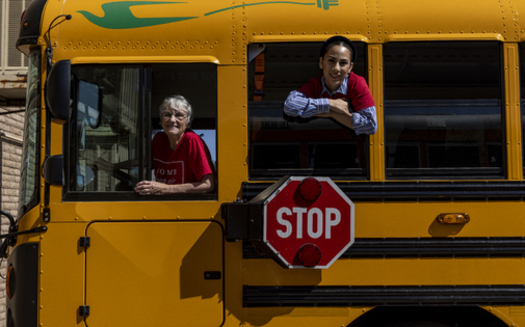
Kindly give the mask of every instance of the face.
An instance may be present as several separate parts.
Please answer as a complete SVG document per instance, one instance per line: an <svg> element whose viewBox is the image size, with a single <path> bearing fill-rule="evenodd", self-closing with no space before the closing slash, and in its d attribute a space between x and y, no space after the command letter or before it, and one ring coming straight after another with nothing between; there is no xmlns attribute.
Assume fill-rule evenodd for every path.
<svg viewBox="0 0 525 327"><path fill-rule="evenodd" d="M341 85L343 81L353 68L353 64L351 61L351 54L350 50L339 45L334 45L328 49L323 58L320 58L319 67L323 70L323 74L326 86L331 92L336 91Z"/></svg>
<svg viewBox="0 0 525 327"><path fill-rule="evenodd" d="M170 107L162 111L161 117L161 125L164 131L168 136L172 136L179 137L184 133L188 126L188 116L186 110L182 109L177 109Z"/></svg>

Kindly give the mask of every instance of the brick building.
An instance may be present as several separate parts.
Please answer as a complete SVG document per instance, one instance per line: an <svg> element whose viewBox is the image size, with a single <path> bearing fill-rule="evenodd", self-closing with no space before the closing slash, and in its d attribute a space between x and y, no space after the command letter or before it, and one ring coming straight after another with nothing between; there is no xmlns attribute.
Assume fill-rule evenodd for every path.
<svg viewBox="0 0 525 327"><path fill-rule="evenodd" d="M18 206L23 133L25 99L27 82L27 70L28 60L15 46L18 36L21 16L32 0L0 0L0 209L8 212L16 219L18 212ZM5 309L5 280L0 278L0 327L6 326ZM7 233L8 223L7 218L2 218L1 233ZM4 258L0 266L0 273L3 278L6 273L6 262Z"/></svg>

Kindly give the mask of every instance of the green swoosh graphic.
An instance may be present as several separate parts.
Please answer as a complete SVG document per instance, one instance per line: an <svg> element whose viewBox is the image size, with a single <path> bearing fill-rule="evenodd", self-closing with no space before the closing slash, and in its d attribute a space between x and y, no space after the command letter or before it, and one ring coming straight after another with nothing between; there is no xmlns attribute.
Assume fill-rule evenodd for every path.
<svg viewBox="0 0 525 327"><path fill-rule="evenodd" d="M207 16L222 12L231 9L242 7L258 5L277 4L285 4L306 5L314 5L317 3L303 3L288 1L272 1L268 2L263 2L248 4L239 5L228 7L214 11L204 14L204 16Z"/></svg>
<svg viewBox="0 0 525 327"><path fill-rule="evenodd" d="M139 18L133 15L130 9L131 6L143 5L164 4L185 3L187 2L160 2L138 1L121 1L119 2L114 2L106 3L101 6L104 12L104 16L100 17L93 14L87 11L77 11L92 23L98 26L109 29L127 29L153 26L192 19L197 18L199 16L189 17L170 17L148 18Z"/></svg>

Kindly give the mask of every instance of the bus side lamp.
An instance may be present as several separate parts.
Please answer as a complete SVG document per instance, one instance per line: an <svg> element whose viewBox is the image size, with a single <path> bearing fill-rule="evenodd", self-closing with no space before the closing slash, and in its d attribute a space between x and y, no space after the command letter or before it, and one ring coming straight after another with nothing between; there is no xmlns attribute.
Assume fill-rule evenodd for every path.
<svg viewBox="0 0 525 327"><path fill-rule="evenodd" d="M437 218L438 222L442 224L465 224L469 222L470 220L470 216L466 213L441 213Z"/></svg>
<svg viewBox="0 0 525 327"><path fill-rule="evenodd" d="M301 247L297 253L297 256L300 263L304 266L308 268L310 268L314 267L318 264L321 259L321 252L319 248L314 244L306 244Z"/></svg>

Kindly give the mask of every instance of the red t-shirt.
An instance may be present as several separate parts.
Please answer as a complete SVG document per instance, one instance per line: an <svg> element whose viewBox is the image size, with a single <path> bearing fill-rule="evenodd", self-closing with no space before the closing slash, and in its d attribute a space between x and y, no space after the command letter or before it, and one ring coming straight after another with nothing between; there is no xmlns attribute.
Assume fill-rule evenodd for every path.
<svg viewBox="0 0 525 327"><path fill-rule="evenodd" d="M167 135L163 132L158 132L154 137L152 143L153 165L155 177L156 181L167 184L180 184L198 182L202 180L203 176L214 173L214 170L209 150L200 137L191 130L187 130L182 137L176 149L172 152Z"/></svg>
<svg viewBox="0 0 525 327"><path fill-rule="evenodd" d="M375 106L372 96L364 78L351 72L349 75L348 80L347 94L337 93L333 96L326 92L322 95L323 87L321 81L322 76L310 79L307 83L297 90L302 93L308 98L329 98L336 99L344 97L351 102L354 111L359 111L363 109Z"/></svg>

